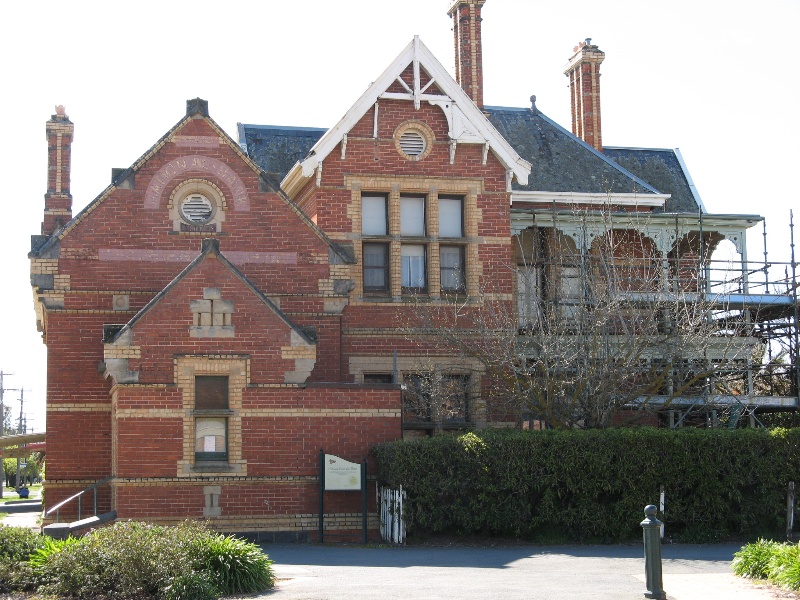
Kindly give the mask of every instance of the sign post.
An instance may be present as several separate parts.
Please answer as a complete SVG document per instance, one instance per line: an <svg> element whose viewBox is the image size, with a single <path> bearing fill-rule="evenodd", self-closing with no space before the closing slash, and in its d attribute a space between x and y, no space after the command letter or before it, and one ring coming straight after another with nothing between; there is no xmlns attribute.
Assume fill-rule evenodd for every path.
<svg viewBox="0 0 800 600"><path fill-rule="evenodd" d="M319 519L318 530L320 543L324 543L324 492L329 491L362 491L362 543L367 544L367 526L366 459L360 464L347 461L338 456L327 454L321 449L320 453L319 480L320 484L319 495Z"/></svg>

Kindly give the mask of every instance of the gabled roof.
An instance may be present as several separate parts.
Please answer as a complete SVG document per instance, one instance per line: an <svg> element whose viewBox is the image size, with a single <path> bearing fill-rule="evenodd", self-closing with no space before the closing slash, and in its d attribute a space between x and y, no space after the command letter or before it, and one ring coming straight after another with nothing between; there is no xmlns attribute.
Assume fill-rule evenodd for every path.
<svg viewBox="0 0 800 600"><path fill-rule="evenodd" d="M679 150L639 148L603 147L603 154L612 159L622 167L635 174L661 191L671 195L664 208L664 212L675 213L689 213L706 212L699 194L689 174Z"/></svg>
<svg viewBox="0 0 800 600"><path fill-rule="evenodd" d="M513 174L518 182L525 184L531 167L500 134L419 38L415 36L409 44L348 111L338 123L320 138L305 158L294 166L283 180L282 186L291 192L299 186L297 182L312 175L320 163L328 156L347 134L379 99L410 100L418 107L422 101L440 106L448 119L450 139L462 143L487 144L504 167ZM401 75L412 64L415 73L413 86L401 80ZM420 86L420 69L424 70L432 80L424 87ZM399 82L407 92L401 93L387 91L395 82ZM440 93L426 93L434 83Z"/></svg>
<svg viewBox="0 0 800 600"><path fill-rule="evenodd" d="M201 253L185 268L162 290L157 294L125 325L107 342L112 343L132 329L134 325L148 313L184 279L204 261L208 259L216 259L247 287L255 295L281 320L290 328L299 334L304 341L310 344L316 343L305 330L297 325L292 321L234 265L221 253L218 239L203 239Z"/></svg>
<svg viewBox="0 0 800 600"><path fill-rule="evenodd" d="M352 263L356 260L345 248L335 243L308 217L285 192L276 181L248 156L241 146L230 137L208 114L208 104L205 100L197 99L187 101L187 113L130 167L115 173L112 183L101 193L60 229L55 232L43 243L29 253L29 258L43 256L94 210L135 172L139 170L182 128L190 121L198 116L204 119L228 146L259 175L264 184L278 195L290 208L321 240L327 244L343 263Z"/></svg>
<svg viewBox="0 0 800 600"><path fill-rule="evenodd" d="M659 190L624 168L547 117L535 108L518 108L486 106L485 110L491 122L520 155L532 165L530 176L526 184L513 183L513 190L539 192L572 192L584 194L634 194L647 195L660 194Z"/></svg>
<svg viewBox="0 0 800 600"><path fill-rule="evenodd" d="M114 171L112 183L59 230L55 231L43 245L29 253L29 257L39 256L63 238L89 214L97 208L118 186L126 181L130 175L138 171L182 128L190 121L198 115L206 120L228 146L235 152L256 172L261 172L260 168L246 155L235 141L227 135L208 114L208 102L197 98L187 101L186 115L171 128L150 148L127 169Z"/></svg>

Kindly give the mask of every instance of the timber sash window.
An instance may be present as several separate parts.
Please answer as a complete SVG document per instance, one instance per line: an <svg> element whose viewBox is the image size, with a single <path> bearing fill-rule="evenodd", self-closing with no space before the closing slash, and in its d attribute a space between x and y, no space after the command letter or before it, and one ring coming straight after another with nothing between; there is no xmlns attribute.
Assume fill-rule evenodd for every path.
<svg viewBox="0 0 800 600"><path fill-rule="evenodd" d="M425 196L402 196L400 199L400 236L406 236L423 237L426 235L425 220Z"/></svg>
<svg viewBox="0 0 800 600"><path fill-rule="evenodd" d="M443 292L465 292L464 264L464 250L463 246L446 246L442 245L440 248L440 284Z"/></svg>
<svg viewBox="0 0 800 600"><path fill-rule="evenodd" d="M193 413L195 420L195 460L200 461L228 461L228 417L230 413L228 400L229 386L227 376L195 376L195 407Z"/></svg>
<svg viewBox="0 0 800 600"><path fill-rule="evenodd" d="M542 267L538 265L519 265L517 271L518 292L517 296L518 306L518 327L523 328L530 328L538 325L542 314L542 288L543 274Z"/></svg>
<svg viewBox="0 0 800 600"><path fill-rule="evenodd" d="M440 195L434 190L423 193L404 193L398 184L391 192L365 191L360 193L360 227L362 274L362 292L368 296L389 296L398 301L402 295L430 294L433 299L444 294L468 294L466 262L470 253L471 246L466 233L469 229L466 219L468 195Z"/></svg>
<svg viewBox="0 0 800 600"><path fill-rule="evenodd" d="M461 427L468 422L468 406L469 374L439 374L428 372L403 374L403 420L405 425L425 428L426 423L429 427Z"/></svg>
<svg viewBox="0 0 800 600"><path fill-rule="evenodd" d="M387 204L387 197L383 195L366 195L362 197L362 234L367 235L377 235L382 236L387 235L388 231Z"/></svg>
<svg viewBox="0 0 800 600"><path fill-rule="evenodd" d="M465 423L468 421L468 387L469 379L468 375L442 375L440 383L440 388L441 398L440 407L442 418L444 425L450 424Z"/></svg>
<svg viewBox="0 0 800 600"><path fill-rule="evenodd" d="M389 292L389 243L363 243L363 270L364 290L368 292Z"/></svg>
<svg viewBox="0 0 800 600"><path fill-rule="evenodd" d="M401 250L402 272L402 285L403 291L412 292L424 292L427 288L426 265L426 249L425 245L408 244L403 244Z"/></svg>
<svg viewBox="0 0 800 600"><path fill-rule="evenodd" d="M463 237L463 199L459 197L440 197L438 201L439 215L439 238L459 238Z"/></svg>

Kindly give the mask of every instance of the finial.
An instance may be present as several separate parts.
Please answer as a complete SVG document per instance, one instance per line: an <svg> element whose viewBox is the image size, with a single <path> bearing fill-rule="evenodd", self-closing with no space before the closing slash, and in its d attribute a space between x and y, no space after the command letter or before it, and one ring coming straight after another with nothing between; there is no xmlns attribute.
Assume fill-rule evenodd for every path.
<svg viewBox="0 0 800 600"><path fill-rule="evenodd" d="M538 110L536 106L536 102L537 98L536 95L531 95L530 98L531 105L531 109L530 109L534 114L538 114Z"/></svg>

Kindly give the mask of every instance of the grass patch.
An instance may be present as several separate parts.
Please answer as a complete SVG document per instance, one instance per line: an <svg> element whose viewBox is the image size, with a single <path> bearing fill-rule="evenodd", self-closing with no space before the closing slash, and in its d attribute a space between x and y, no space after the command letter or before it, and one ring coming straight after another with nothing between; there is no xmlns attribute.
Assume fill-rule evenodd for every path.
<svg viewBox="0 0 800 600"><path fill-rule="evenodd" d="M3 496L0 500L0 504L2 504L24 500L38 500L41 495L42 484L36 484L28 486L29 492L29 497L26 499L22 499L14 488L3 487Z"/></svg>

